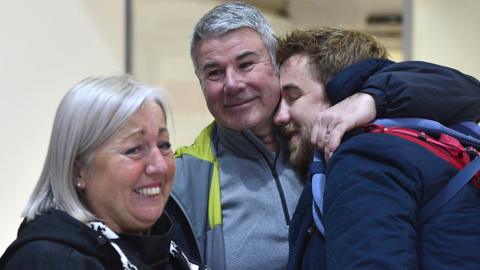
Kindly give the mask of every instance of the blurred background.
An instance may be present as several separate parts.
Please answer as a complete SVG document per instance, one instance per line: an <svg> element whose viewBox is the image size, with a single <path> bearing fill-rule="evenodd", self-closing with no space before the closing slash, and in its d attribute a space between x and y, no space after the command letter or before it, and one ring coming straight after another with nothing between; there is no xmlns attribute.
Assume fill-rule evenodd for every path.
<svg viewBox="0 0 480 270"><path fill-rule="evenodd" d="M173 143L175 147L191 143L198 132L212 120L208 112L189 57L189 35L196 21L208 10L223 1L205 0L19 0L12 1L0 0L0 146L0 211L1 215L0 248L1 255L15 237L17 228L21 221L20 214L40 173L45 156L55 111L62 96L78 81L88 76L106 76L129 72L138 80L167 89L174 117L170 129ZM253 0L248 2L258 7L264 12L277 34L281 35L289 30L341 25L368 31L378 37L388 48L393 60L423 60L453 67L480 79L480 52L479 18L480 1L473 0Z"/></svg>

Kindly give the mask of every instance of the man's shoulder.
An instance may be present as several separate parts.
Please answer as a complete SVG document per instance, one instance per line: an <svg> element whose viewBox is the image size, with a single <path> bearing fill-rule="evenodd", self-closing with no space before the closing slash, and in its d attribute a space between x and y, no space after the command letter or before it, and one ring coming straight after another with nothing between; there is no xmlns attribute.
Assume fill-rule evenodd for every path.
<svg viewBox="0 0 480 270"><path fill-rule="evenodd" d="M213 176L218 175L214 168L216 163L218 163L212 144L212 138L216 129L216 123L213 122L208 126L198 135L193 144L192 145L179 148L176 152L176 168L175 179L172 192L172 197L174 197L178 200L183 200L192 196L191 191L196 190L196 194L200 192L208 195L210 184ZM185 194L190 194L189 197Z"/></svg>
<svg viewBox="0 0 480 270"><path fill-rule="evenodd" d="M212 136L215 131L216 124L214 121L202 130L191 145L179 147L175 152L176 159L182 159L186 156L189 156L208 161L212 162L215 158L213 150L212 141Z"/></svg>

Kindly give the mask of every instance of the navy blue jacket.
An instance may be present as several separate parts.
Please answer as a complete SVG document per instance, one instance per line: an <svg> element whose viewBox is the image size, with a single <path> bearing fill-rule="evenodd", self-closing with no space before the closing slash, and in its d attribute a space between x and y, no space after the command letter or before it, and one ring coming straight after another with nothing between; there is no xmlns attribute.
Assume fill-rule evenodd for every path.
<svg viewBox="0 0 480 270"><path fill-rule="evenodd" d="M451 165L417 144L392 135L367 133L349 137L344 141L328 163L326 175L327 179L324 200L324 223L326 231L325 239L315 230L311 213L312 201L311 186L307 184L301 197L290 228L290 248L289 269L480 269L480 191L470 184L463 188L452 201L423 226L417 223L418 210L458 171ZM377 111L385 117L415 116L433 119L448 124L468 120L478 120L480 113L480 82L455 70L423 62L407 62L397 63L381 60L367 60L351 66L341 72L327 84L327 92L332 102L336 103L359 90L373 94L377 102Z"/></svg>

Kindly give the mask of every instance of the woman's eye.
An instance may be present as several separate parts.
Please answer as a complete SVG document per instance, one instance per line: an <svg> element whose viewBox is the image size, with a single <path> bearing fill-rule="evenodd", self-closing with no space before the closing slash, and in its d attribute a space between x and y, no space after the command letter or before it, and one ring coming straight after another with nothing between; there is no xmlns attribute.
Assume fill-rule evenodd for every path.
<svg viewBox="0 0 480 270"><path fill-rule="evenodd" d="M135 155L143 152L144 148L145 147L138 145L140 146L136 146L129 149L124 153L127 155Z"/></svg>
<svg viewBox="0 0 480 270"><path fill-rule="evenodd" d="M169 153L171 150L171 144L168 142L163 142L165 143L161 143L157 145L157 146L161 152L165 154L165 153Z"/></svg>

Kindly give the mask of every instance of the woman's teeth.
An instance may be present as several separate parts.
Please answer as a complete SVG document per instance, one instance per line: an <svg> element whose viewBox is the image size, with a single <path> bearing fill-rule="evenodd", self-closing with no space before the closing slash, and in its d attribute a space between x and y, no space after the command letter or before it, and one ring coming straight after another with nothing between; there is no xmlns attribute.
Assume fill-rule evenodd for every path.
<svg viewBox="0 0 480 270"><path fill-rule="evenodd" d="M158 195L160 192L160 187L152 187L148 188L141 188L135 189L135 192L138 194L146 196L151 196Z"/></svg>

